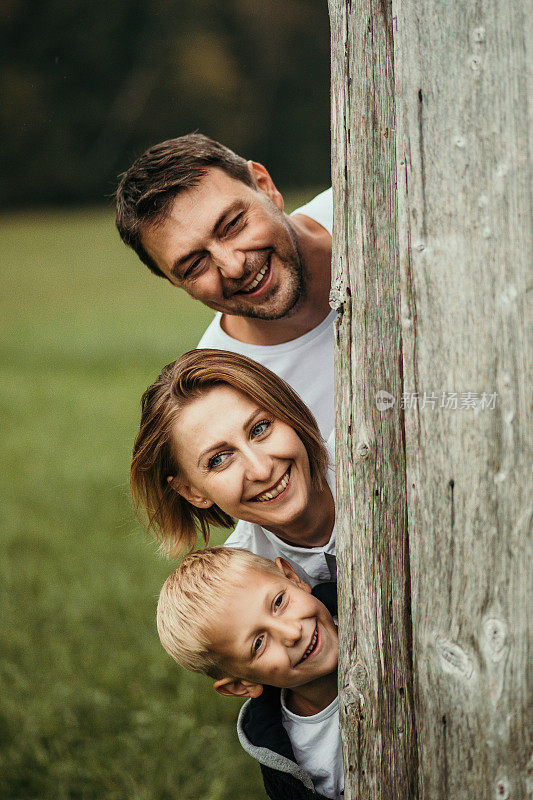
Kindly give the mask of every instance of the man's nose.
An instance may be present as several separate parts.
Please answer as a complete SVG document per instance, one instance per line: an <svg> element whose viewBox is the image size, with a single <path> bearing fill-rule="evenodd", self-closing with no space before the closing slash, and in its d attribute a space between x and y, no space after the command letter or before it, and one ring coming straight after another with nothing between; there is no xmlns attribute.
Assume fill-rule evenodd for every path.
<svg viewBox="0 0 533 800"><path fill-rule="evenodd" d="M245 253L241 250L231 248L223 245L212 252L213 261L223 278L236 279L240 279L245 271L246 257Z"/></svg>

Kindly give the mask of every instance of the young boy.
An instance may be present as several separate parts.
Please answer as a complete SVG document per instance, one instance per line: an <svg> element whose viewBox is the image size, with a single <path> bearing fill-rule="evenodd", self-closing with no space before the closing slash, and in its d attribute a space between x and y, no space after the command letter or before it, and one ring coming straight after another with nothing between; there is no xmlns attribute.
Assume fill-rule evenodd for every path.
<svg viewBox="0 0 533 800"><path fill-rule="evenodd" d="M215 679L214 689L224 695L250 698L242 707L238 722L238 735L244 749L260 762L266 792L272 800L331 798L337 800L343 797L343 774L337 702L337 674L338 640L332 613L336 613L336 585L322 584L311 590L284 559L278 558L275 563L244 550L216 547L189 554L169 577L161 590L157 613L158 632L163 646L178 663L190 670L204 673Z"/></svg>

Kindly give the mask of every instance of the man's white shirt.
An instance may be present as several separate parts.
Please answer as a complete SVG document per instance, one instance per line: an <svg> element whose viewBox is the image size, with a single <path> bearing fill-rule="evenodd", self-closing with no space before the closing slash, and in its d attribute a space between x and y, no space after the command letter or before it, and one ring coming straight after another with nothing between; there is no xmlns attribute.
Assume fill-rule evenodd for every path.
<svg viewBox="0 0 533 800"><path fill-rule="evenodd" d="M329 315L317 326L302 336L282 344L267 346L254 345L241 342L231 337L223 331L220 322L222 314L218 312L197 345L200 349L210 348L231 351L247 356L262 364L282 378L297 392L311 410L316 419L323 437L327 439L334 427L334 344L333 325L336 315L336 311L331 311ZM307 204L295 210L292 214L302 214L315 220L331 234L333 218L332 190L328 189L317 196Z"/></svg>

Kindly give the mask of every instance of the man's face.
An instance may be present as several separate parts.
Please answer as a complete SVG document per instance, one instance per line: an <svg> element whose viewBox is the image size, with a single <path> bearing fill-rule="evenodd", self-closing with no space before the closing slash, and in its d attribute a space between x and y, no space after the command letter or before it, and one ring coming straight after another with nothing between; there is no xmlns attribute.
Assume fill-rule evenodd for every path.
<svg viewBox="0 0 533 800"><path fill-rule="evenodd" d="M303 272L295 234L282 211L283 201L266 172L257 165L250 165L259 184L257 190L231 177L220 168L210 168L196 186L181 192L175 199L165 220L145 230L141 240L147 252L173 284L183 288L189 295L215 310L226 314L270 320L282 318L296 305L304 290Z"/></svg>
<svg viewBox="0 0 533 800"><path fill-rule="evenodd" d="M211 633L211 646L219 656L219 665L227 674L250 682L290 689L310 683L334 672L338 662L338 641L337 630L330 614L324 605L310 593L309 587L294 574L290 580L280 573L278 578L275 574L253 569L253 574L246 574L242 585L234 585L223 602L220 618L224 625L216 625Z"/></svg>

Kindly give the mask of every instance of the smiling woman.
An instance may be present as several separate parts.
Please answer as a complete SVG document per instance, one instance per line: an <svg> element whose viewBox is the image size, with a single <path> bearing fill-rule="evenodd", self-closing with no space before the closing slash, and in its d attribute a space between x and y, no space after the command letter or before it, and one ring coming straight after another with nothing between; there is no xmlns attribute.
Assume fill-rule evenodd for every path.
<svg viewBox="0 0 533 800"><path fill-rule="evenodd" d="M133 497L139 507L146 509L149 528L160 538L166 551L172 555L194 547L199 531L207 543L211 524L231 528L235 519L240 521L227 543L272 558L283 555L302 568L306 577L318 580L331 579L335 548L334 478L325 447L312 414L298 396L284 381L261 365L239 354L214 350L191 351L164 368L157 381L143 394L141 425L134 447L130 478Z"/></svg>

